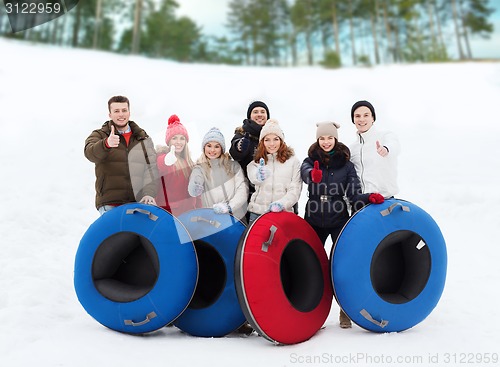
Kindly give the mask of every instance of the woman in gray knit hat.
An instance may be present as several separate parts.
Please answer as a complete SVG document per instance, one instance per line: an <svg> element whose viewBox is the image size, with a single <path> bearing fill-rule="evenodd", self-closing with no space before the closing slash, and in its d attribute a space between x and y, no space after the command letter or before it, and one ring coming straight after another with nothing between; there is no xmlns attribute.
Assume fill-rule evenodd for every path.
<svg viewBox="0 0 500 367"><path fill-rule="evenodd" d="M191 196L196 197L201 196L202 206L212 208L218 214L232 213L236 217L241 220L245 216L247 207L248 185L242 169L238 163L232 160L226 150L225 140L223 135L218 128L213 127L205 135L202 141L202 154L196 163L190 176L188 187L188 191Z"/></svg>

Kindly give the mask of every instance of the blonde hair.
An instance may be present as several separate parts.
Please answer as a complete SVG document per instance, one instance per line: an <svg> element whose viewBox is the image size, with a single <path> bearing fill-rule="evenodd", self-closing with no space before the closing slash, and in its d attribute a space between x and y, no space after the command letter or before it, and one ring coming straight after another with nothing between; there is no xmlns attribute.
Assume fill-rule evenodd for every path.
<svg viewBox="0 0 500 367"><path fill-rule="evenodd" d="M184 176L188 179L189 179L193 166L194 168L194 163L191 157L191 155L189 149L187 141L183 149L180 153L175 153L176 157L180 158L182 159L178 159L175 163L176 170L181 171L183 172ZM170 146L167 147L170 148Z"/></svg>
<svg viewBox="0 0 500 367"><path fill-rule="evenodd" d="M223 153L222 153L218 159L220 159L220 164L225 170L228 175L232 176L236 173L232 171L232 159L229 154L230 153L225 152ZM211 168L210 160L206 157L205 153L202 153L202 154L197 161L196 164L200 166L206 174L208 178L210 178L210 174Z"/></svg>

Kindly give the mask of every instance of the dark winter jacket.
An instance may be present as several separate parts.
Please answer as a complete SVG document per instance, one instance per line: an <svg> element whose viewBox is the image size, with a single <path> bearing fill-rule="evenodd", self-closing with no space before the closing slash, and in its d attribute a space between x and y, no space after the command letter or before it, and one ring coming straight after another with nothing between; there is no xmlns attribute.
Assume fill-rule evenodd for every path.
<svg viewBox="0 0 500 367"><path fill-rule="evenodd" d="M247 166L253 159L254 154L256 149L259 142L259 138L262 126L258 124L254 121L246 118L243 122L243 125L235 129L235 134L231 141L231 146L229 152L233 159L238 162L243 169L246 178L248 178L247 171ZM246 150L240 152L237 147L238 144L243 137L245 133L249 133L249 142L248 146Z"/></svg>
<svg viewBox="0 0 500 367"><path fill-rule="evenodd" d="M360 182L353 164L349 160L342 151L335 150L333 154L329 155L321 150L316 142L309 149L308 157L303 162L301 168L301 175L303 180L308 186L308 199L305 211L305 220L312 225L323 228L330 228L343 226L349 217L348 206L344 199L345 196L355 211L368 203L368 198L369 194L362 194ZM319 161L319 167L322 171L322 181L319 183L312 182L311 173L315 161ZM344 146L345 151L348 152L348 148Z"/></svg>
<svg viewBox="0 0 500 367"><path fill-rule="evenodd" d="M156 155L152 141L145 131L135 123L129 120L129 125L132 132L128 146L123 136L120 136L120 145L115 148L107 148L105 142L110 134L112 121L106 121L100 129L94 130L86 140L84 151L85 157L95 164L96 184L95 182L96 196L95 204L97 208L104 205L118 205L126 203L139 201L145 195L156 197L156 180L158 176L156 165Z"/></svg>

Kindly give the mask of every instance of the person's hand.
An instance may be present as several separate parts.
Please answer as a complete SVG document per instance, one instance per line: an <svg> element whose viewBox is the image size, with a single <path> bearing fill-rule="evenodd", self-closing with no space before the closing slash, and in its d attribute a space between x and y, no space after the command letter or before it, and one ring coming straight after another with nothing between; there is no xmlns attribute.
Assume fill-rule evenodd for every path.
<svg viewBox="0 0 500 367"><path fill-rule="evenodd" d="M155 199L152 197L148 195L145 195L140 201L140 203L146 204L157 205Z"/></svg>
<svg viewBox="0 0 500 367"><path fill-rule="evenodd" d="M270 212L282 212L284 210L284 206L279 202L274 202L270 204L269 209Z"/></svg>
<svg viewBox="0 0 500 367"><path fill-rule="evenodd" d="M376 141L376 146L377 152L380 156L385 157L388 155L388 150L385 146L381 146L379 141Z"/></svg>
<svg viewBox="0 0 500 367"><path fill-rule="evenodd" d="M270 171L265 165L265 163L264 158L261 158L259 162L259 164L256 175L258 177L256 177L259 182L262 182L267 179L270 175Z"/></svg>
<svg viewBox="0 0 500 367"><path fill-rule="evenodd" d="M220 202L222 203L217 203L213 205L213 209L216 214L226 214L230 212L231 210L230 205L224 202Z"/></svg>
<svg viewBox="0 0 500 367"><path fill-rule="evenodd" d="M164 158L164 162L166 166L170 166L176 163L177 159L176 155L175 154L175 147L173 144L170 148L170 149L169 153L166 154Z"/></svg>
<svg viewBox="0 0 500 367"><path fill-rule="evenodd" d="M204 184L194 183L194 197L197 197L201 195L204 191Z"/></svg>
<svg viewBox="0 0 500 367"><path fill-rule="evenodd" d="M380 204L384 202L385 200L383 196L381 194L377 193L373 193L369 195L368 199L370 203L376 204Z"/></svg>
<svg viewBox="0 0 500 367"><path fill-rule="evenodd" d="M314 167L312 171L311 172L311 178L314 183L320 183L322 179L322 170L319 169L319 162L316 160L314 163Z"/></svg>
<svg viewBox="0 0 500 367"><path fill-rule="evenodd" d="M119 135L117 135L115 134L114 125L112 125L111 128L111 132L109 136L106 140L106 144L109 148L113 148L118 147L120 140Z"/></svg>
<svg viewBox="0 0 500 367"><path fill-rule="evenodd" d="M245 152L247 151L250 144L250 136L248 132L245 132L243 137L239 140L236 146L237 150L240 152Z"/></svg>

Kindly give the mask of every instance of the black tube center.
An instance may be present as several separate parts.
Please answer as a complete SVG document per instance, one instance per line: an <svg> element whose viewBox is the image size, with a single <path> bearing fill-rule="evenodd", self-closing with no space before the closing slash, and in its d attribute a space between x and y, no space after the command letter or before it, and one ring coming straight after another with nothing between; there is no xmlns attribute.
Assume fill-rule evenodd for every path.
<svg viewBox="0 0 500 367"><path fill-rule="evenodd" d="M380 242L373 255L371 263L370 273L372 285L377 294L384 300L390 303L397 304L407 303L417 297L425 287L429 278L431 269L431 256L428 247L421 237L414 232L406 230L400 230L392 233L387 236Z"/></svg>

